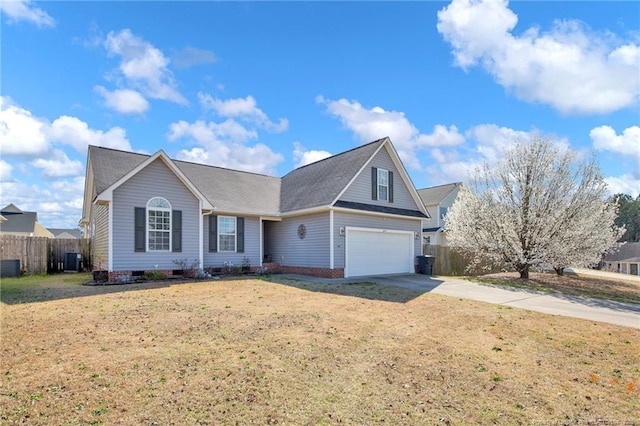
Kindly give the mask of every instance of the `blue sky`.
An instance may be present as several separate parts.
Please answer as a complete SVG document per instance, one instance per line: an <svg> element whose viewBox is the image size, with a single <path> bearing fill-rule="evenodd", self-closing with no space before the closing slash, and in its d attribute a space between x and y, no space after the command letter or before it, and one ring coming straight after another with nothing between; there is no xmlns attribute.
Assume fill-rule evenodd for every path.
<svg viewBox="0 0 640 426"><path fill-rule="evenodd" d="M175 158L279 176L299 166L389 135L417 188L464 180L476 164L497 162L515 139L527 139L535 132L554 139L585 156L596 154L611 192L640 195L640 5L636 2L522 2L461 0L435 2L43 2L5 0L1 2L0 204L13 203L24 210L38 211L40 223L50 227L75 227L81 215L87 145L91 144L148 153L161 149Z"/></svg>

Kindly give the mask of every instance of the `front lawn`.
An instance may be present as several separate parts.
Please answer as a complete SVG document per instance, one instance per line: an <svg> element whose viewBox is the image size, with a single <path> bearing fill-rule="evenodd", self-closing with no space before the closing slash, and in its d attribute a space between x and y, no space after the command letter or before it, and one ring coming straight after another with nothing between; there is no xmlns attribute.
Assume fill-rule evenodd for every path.
<svg viewBox="0 0 640 426"><path fill-rule="evenodd" d="M2 329L0 396L0 424L70 425L129 424L459 424L569 424L602 421L634 424L640 402L640 330L544 314L410 290L363 283L356 285L329 285L273 279L218 280L176 284L156 283L88 287L79 285L83 275L61 275L28 282L2 280Z"/></svg>

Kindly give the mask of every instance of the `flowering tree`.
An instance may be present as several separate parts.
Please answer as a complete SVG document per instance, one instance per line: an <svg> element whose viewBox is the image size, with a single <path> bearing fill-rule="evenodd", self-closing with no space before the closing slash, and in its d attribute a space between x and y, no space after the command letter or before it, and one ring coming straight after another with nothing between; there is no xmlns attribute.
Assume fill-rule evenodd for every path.
<svg viewBox="0 0 640 426"><path fill-rule="evenodd" d="M535 136L530 142L517 141L494 168L486 164L475 172L468 187L463 187L446 217L445 228L450 245L470 255L472 262L470 266L482 264L500 264L517 270L522 278L528 278L531 266L553 267L560 275L565 266L584 266L598 262L603 254L614 247L623 230L613 225L617 214L615 203L604 200L607 188L594 157L586 161L579 161L575 152L562 148L555 142Z"/></svg>

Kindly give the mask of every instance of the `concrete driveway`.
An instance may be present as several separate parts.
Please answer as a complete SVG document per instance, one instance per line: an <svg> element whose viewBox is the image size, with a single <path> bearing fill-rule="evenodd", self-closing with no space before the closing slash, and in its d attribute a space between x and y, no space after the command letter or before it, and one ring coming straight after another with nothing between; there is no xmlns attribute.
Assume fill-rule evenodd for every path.
<svg viewBox="0 0 640 426"><path fill-rule="evenodd" d="M609 323L640 329L640 304L625 303L567 295L547 293L529 290L474 283L466 280L447 277L434 277L418 274L368 277L360 277L352 279L326 279L303 276L295 276L296 279L328 283L371 282L383 285L397 286L432 293L455 297L464 298L551 314Z"/></svg>

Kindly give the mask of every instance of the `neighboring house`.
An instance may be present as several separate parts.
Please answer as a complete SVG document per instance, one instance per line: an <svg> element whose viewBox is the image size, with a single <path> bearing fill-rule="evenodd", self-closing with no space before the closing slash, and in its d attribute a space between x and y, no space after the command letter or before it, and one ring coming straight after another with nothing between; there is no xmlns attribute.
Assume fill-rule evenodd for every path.
<svg viewBox="0 0 640 426"><path fill-rule="evenodd" d="M344 277L415 272L416 256L421 254L421 222L429 215L388 137L293 170L281 178L174 160L160 150L151 156L91 146L88 152L82 225L85 238L92 238L94 266L109 270L111 280L119 276L154 270L173 273L181 259L205 268L221 268L230 263L236 266L248 263L254 268L267 265L271 272L289 272L328 277Z"/></svg>
<svg viewBox="0 0 640 426"><path fill-rule="evenodd" d="M53 238L53 234L37 222L37 212L29 212L21 210L13 204L9 204L0 210L0 215L5 219L0 221L0 234L5 235L30 236Z"/></svg>
<svg viewBox="0 0 640 426"><path fill-rule="evenodd" d="M82 239L82 231L79 229L67 229L51 228L47 229L53 234L54 238L61 239Z"/></svg>
<svg viewBox="0 0 640 426"><path fill-rule="evenodd" d="M604 260L604 269L614 271L625 274L640 275L640 242L629 242L620 246L619 250L613 253L605 255Z"/></svg>
<svg viewBox="0 0 640 426"><path fill-rule="evenodd" d="M421 189L417 191L421 199L428 211L430 217L423 220L423 243L426 245L438 245L447 246L446 237L443 232L445 223L444 219L448 210L453 204L461 187L462 183L458 182Z"/></svg>

